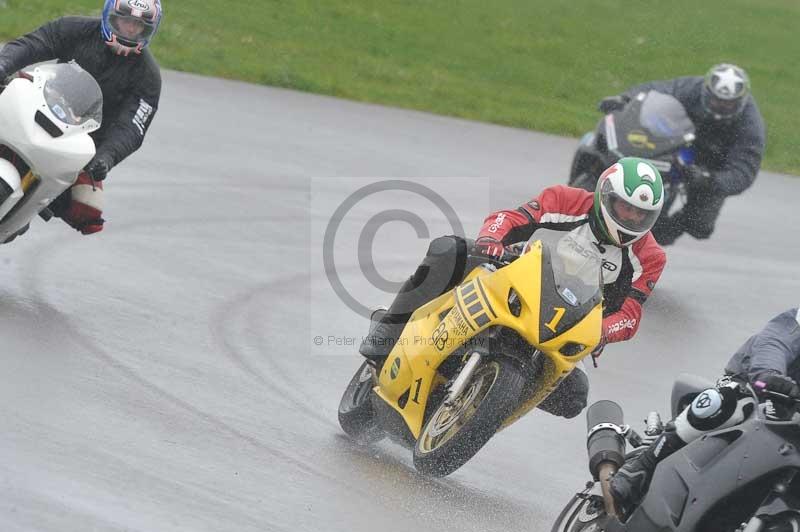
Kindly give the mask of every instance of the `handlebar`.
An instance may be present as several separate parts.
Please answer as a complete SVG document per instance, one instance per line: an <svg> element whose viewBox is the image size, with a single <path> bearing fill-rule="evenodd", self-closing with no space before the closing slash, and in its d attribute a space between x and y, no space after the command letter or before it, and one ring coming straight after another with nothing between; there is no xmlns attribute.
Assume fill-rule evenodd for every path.
<svg viewBox="0 0 800 532"><path fill-rule="evenodd" d="M483 261L491 264L497 267L507 266L516 260L521 257L521 255L507 251L499 258L481 253L475 249L472 249L469 254L470 256L479 258Z"/></svg>
<svg viewBox="0 0 800 532"><path fill-rule="evenodd" d="M758 393L764 398L775 399L785 404L791 404L800 407L800 398L797 398L777 392L767 389L766 384L762 381L757 381L752 385Z"/></svg>

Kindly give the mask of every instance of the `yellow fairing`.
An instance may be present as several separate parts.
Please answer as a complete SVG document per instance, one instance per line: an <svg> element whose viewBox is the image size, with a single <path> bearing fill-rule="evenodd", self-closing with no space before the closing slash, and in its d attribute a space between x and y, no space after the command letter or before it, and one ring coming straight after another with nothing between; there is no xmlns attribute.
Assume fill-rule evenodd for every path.
<svg viewBox="0 0 800 532"><path fill-rule="evenodd" d="M479 333L487 328L498 325L512 329L547 356L544 375L540 375L534 391L506 421L505 427L539 404L600 340L603 308L599 302L575 324L563 318L566 304L560 298L551 305L542 302L542 244L535 241L529 252L511 264L494 272L481 267L474 269L460 286L421 307L414 313L383 367L375 393L401 414L415 438L419 437L428 398L433 386L444 379L437 371L441 363L456 349L472 339L476 349L481 347ZM518 317L509 310L508 298L513 287L522 306ZM570 342L585 347L571 356L563 356L559 350ZM551 300L552 296L545 294L545 300Z"/></svg>

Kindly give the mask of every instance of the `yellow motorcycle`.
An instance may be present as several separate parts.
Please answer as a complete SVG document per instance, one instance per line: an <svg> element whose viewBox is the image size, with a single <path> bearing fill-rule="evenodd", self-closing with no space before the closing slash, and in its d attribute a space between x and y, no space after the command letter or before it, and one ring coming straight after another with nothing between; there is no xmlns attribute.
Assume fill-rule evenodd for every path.
<svg viewBox="0 0 800 532"><path fill-rule="evenodd" d="M539 229L525 246L523 254L501 264L490 264L486 258L470 257L468 264L476 264L459 286L415 310L379 372L365 362L354 375L341 400L338 415L342 429L362 444L377 441L386 435L413 450L414 465L419 471L436 476L448 475L468 461L495 434L540 404L600 341L602 320L602 260L593 244L577 231L565 232Z"/></svg>

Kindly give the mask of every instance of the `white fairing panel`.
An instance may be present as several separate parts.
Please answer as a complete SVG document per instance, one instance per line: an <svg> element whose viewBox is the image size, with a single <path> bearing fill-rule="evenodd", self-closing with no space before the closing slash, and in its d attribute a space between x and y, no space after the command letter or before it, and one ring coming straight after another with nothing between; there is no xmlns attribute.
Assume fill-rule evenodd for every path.
<svg viewBox="0 0 800 532"><path fill-rule="evenodd" d="M65 131L62 136L55 138L45 131L35 120L36 110L40 111L56 124L61 125L59 120L44 102L40 87L36 86L36 79L32 82L19 78L12 81L0 97L0 142L12 148L41 176L72 182L80 171L91 159L95 153L94 141L80 128Z"/></svg>
<svg viewBox="0 0 800 532"><path fill-rule="evenodd" d="M0 179L4 184L0 184L4 192L7 186L12 192L10 196L0 204L0 220L6 215L17 201L21 198L23 194L21 186L21 181L19 173L14 165L5 159L0 159Z"/></svg>
<svg viewBox="0 0 800 532"><path fill-rule="evenodd" d="M44 64L33 71L33 80L18 78L10 82L0 96L0 144L7 146L24 160L38 180L38 185L21 199L20 183L7 183L15 192L0 204L0 243L23 227L44 208L74 182L80 172L95 154L95 145L89 134L100 127L100 110L102 106L102 96L96 82L75 64ZM49 123L50 133L35 118L39 112ZM75 109L81 109L85 117L75 117ZM73 109L69 104L77 99L82 101Z"/></svg>

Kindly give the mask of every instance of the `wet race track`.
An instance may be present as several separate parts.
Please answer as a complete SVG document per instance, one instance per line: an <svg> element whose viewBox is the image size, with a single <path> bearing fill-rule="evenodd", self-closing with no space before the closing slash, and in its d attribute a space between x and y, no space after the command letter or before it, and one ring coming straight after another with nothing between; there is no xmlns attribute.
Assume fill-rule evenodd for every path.
<svg viewBox="0 0 800 532"><path fill-rule="evenodd" d="M332 287L321 260L326 230L333 248L337 278L353 300L369 308L391 300L386 290L412 272L432 237L456 230L434 191L456 212L466 234L473 235L490 210L518 205L549 184L564 182L576 140L224 81L166 72L161 109L143 149L115 170L106 184L106 231L85 239L61 223L36 221L28 234L0 250L0 353L0 519L2 531L353 531L379 530L546 531L565 500L587 479L583 416L567 421L536 412L497 436L467 465L446 479L431 480L414 473L410 452L387 442L361 449L343 436L335 418L340 395L360 361L355 349L368 324ZM607 348L598 369L590 368L591 399L615 398L636 427L651 408L666 413L672 377L685 369L713 379L744 339L774 315L798 303L797 179L764 173L746 195L728 200L713 239L702 243L684 236L668 252L668 266L647 306L637 339ZM344 212L334 236L328 224L335 211L362 186L389 179L422 184L425 190L399 190L391 182ZM358 249L373 257L372 283L359 264ZM359 242L366 224L372 218L374 238Z"/></svg>

